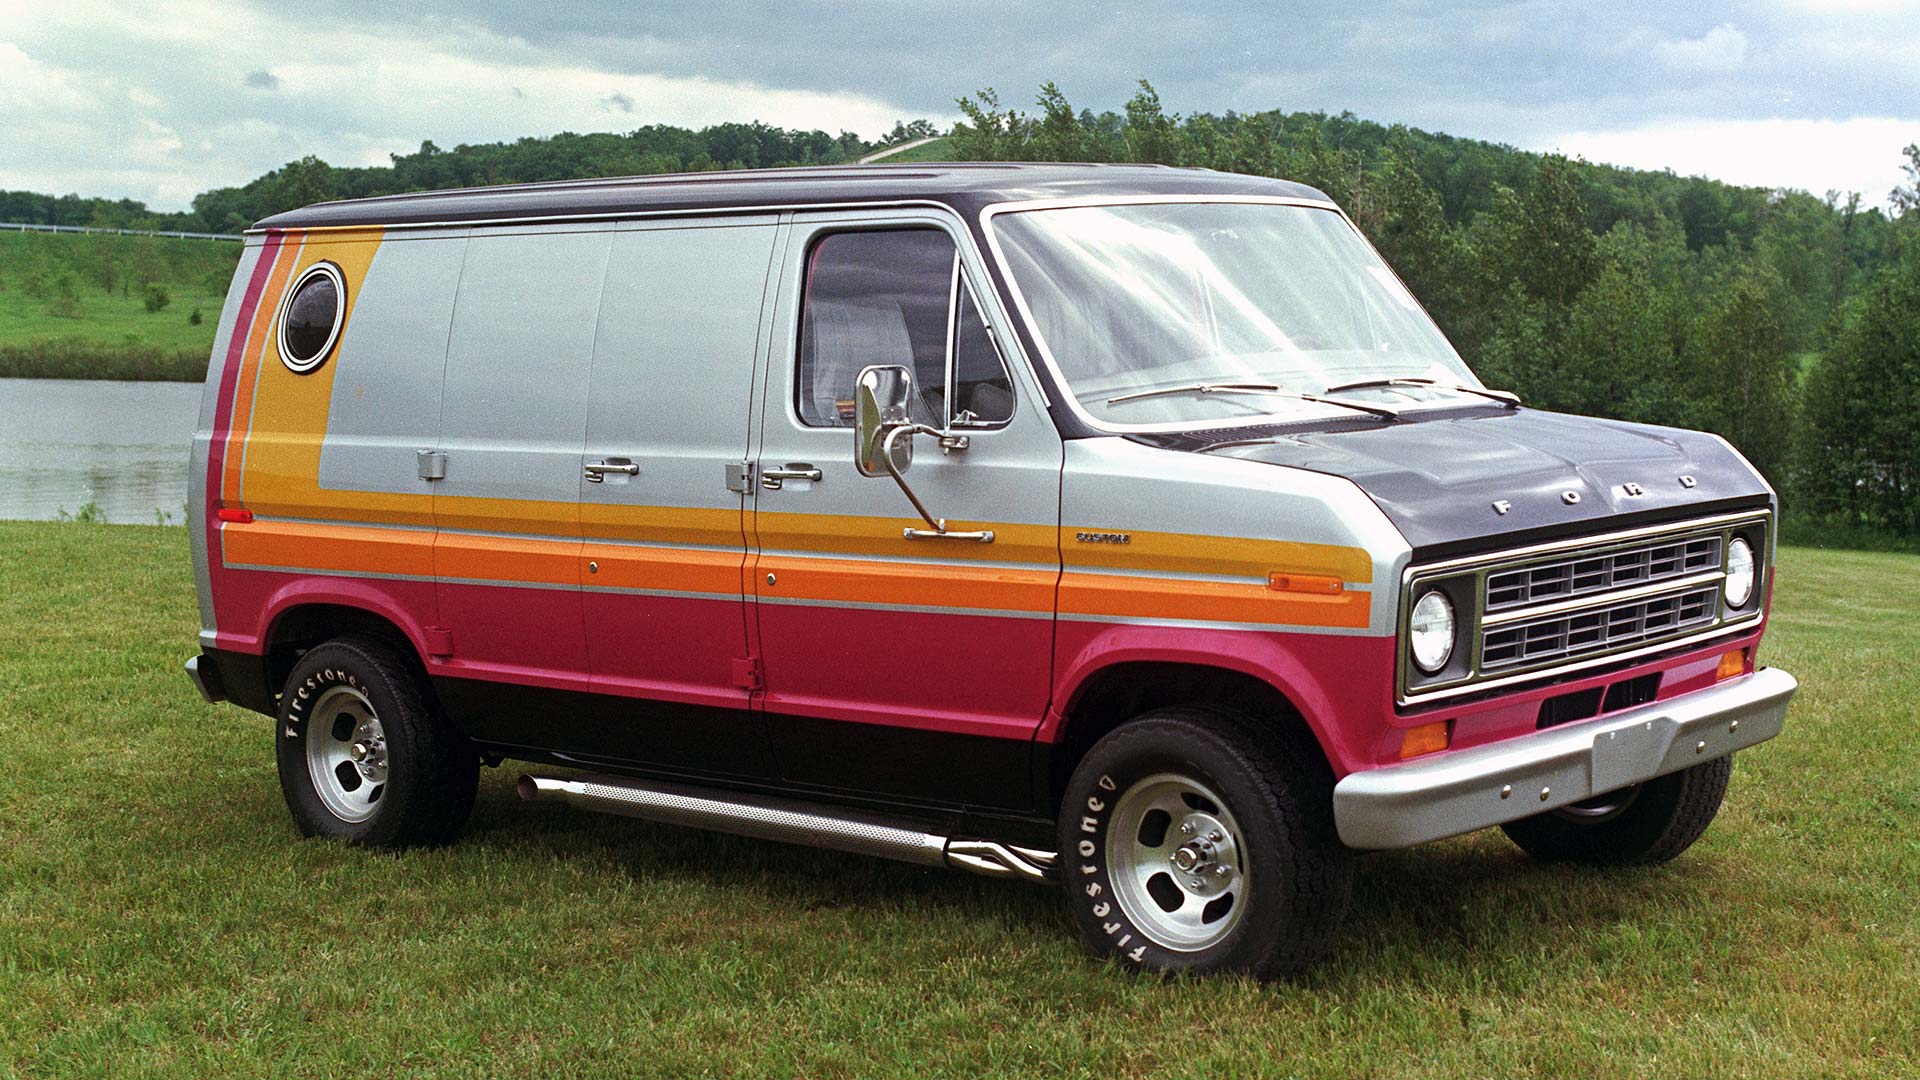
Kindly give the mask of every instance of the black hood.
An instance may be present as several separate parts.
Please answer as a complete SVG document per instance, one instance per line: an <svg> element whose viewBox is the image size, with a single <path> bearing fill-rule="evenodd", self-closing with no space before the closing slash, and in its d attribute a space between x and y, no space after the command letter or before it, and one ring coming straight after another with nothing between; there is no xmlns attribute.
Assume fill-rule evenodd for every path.
<svg viewBox="0 0 1920 1080"><path fill-rule="evenodd" d="M1272 430L1271 441L1229 446L1220 443L1263 436L1249 430L1186 433L1150 440L1167 447L1241 458L1350 478L1376 502L1419 553L1433 555L1515 543L1767 503L1768 490L1761 478L1718 438L1698 432L1531 410L1496 407L1413 414L1397 423L1344 423L1335 428Z"/></svg>

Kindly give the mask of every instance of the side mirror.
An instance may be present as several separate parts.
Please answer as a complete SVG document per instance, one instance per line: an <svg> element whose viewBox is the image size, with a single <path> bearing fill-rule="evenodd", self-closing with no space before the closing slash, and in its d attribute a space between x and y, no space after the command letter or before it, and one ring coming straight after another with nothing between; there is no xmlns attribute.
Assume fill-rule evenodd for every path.
<svg viewBox="0 0 1920 1080"><path fill-rule="evenodd" d="M875 365L863 369L857 377L855 389L856 419L856 466L862 475L871 477L902 474L912 465L912 436L888 440L895 430L910 425L910 410L914 392L912 374L907 367L895 365ZM891 461L882 460L890 443Z"/></svg>
<svg viewBox="0 0 1920 1080"><path fill-rule="evenodd" d="M906 481L903 475L912 463L912 438L921 434L937 437L948 449L965 449L967 439L911 420L911 404L914 399L912 371L900 365L872 365L860 371L855 384L856 426L855 463L860 474L870 477L890 475L930 529L904 528L905 539L920 539L994 542L993 530L949 531L945 520L932 514Z"/></svg>

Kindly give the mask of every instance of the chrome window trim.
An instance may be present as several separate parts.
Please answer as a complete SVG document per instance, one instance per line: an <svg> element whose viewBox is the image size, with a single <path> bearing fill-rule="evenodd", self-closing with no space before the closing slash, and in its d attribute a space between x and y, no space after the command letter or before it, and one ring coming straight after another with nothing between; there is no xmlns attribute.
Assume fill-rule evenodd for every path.
<svg viewBox="0 0 1920 1080"><path fill-rule="evenodd" d="M1013 389L1013 409L1004 420L956 429L965 434L988 434L1011 427L1020 414L1022 378L1015 370L1016 362L1024 365L1043 412L1047 403L1044 388L1016 343L1012 352L1003 341L1010 319L1001 305L983 303L975 280L985 269L961 218L942 202L903 204L834 204L819 208L823 216L797 217L783 223L790 241L797 238L803 245L798 282L787 279L777 282L782 289L791 284L795 289L793 338L784 347L775 342L774 349L786 348L786 367L797 374L799 338L805 313L805 282L811 245L833 234L937 227L948 234L955 247L960 293L972 298L1001 367ZM800 416L795 395L789 394L785 405L789 422L804 430L844 430L807 424ZM957 308L949 305L950 336L957 327ZM947 358L948 382L952 382L953 354L950 341ZM782 274L786 271L777 265L769 274ZM877 209L885 211L879 214L865 213Z"/></svg>
<svg viewBox="0 0 1920 1080"><path fill-rule="evenodd" d="M313 264L296 276L283 293L275 312L274 341L283 365L296 374L308 374L324 364L339 343L348 299L344 278L338 266L330 261L323 260ZM294 360L288 347L286 318L294 298L302 288L316 277L324 277L330 280L336 292L336 304L331 325L323 346L309 359L302 361Z"/></svg>
<svg viewBox="0 0 1920 1080"><path fill-rule="evenodd" d="M1751 611L1728 617L1723 589L1716 591L1714 622L1705 628L1585 654L1572 661L1550 660L1490 677L1480 677L1481 650L1486 630L1506 623L1573 613L1672 594L1677 597L1723 577L1732 532L1758 523L1764 530L1764 545L1771 551L1774 527L1772 510L1739 512L1553 542L1405 568L1402 572L1396 627L1395 700L1398 706L1419 706L1526 682L1534 682L1638 657L1688 647L1753 627L1762 620L1770 602L1772 560L1762 562ZM1716 533L1722 536L1720 569L1681 576L1643 586L1583 595L1573 600L1508 609L1492 617L1484 612L1487 575L1592 549L1594 554L1668 536L1675 539ZM1414 670L1407 645L1411 609L1419 587L1428 582L1471 575L1472 608L1458 617L1472 621L1465 629L1466 674L1422 687L1411 687Z"/></svg>
<svg viewBox="0 0 1920 1080"><path fill-rule="evenodd" d="M936 209L952 214L952 208L945 203L931 199L893 199L883 200L810 203L776 203L664 209L641 209L583 214L564 213L513 217L387 223L376 222L342 225L323 225L264 228L256 226L243 231L244 235L253 236L293 233L364 233L370 231L388 232L400 230L445 230L533 224L737 216L759 214L775 215L802 212L877 209Z"/></svg>
<svg viewBox="0 0 1920 1080"><path fill-rule="evenodd" d="M1431 314L1343 209L1331 200L1284 196L1202 194L1156 194L1129 196L1093 196L1007 201L990 204L979 210L981 230L995 264L1038 353L1070 411L1090 428L1109 434L1188 432L1329 419L1348 414L1346 410L1330 408L1325 412L1297 411L1231 418L1215 422L1177 422L1157 424L1113 424L1096 419L1080 403L1039 329L1025 295L1012 273L992 221L1002 214L1103 206L1224 203L1287 206L1331 211L1340 217L1407 294L1431 324ZM1452 344L1434 322L1435 329L1451 348ZM1471 372L1456 350L1456 358Z"/></svg>

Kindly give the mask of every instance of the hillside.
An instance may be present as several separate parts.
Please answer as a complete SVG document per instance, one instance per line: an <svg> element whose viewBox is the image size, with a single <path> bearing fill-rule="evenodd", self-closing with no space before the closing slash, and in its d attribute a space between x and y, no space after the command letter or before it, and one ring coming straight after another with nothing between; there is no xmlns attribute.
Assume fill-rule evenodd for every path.
<svg viewBox="0 0 1920 1080"><path fill-rule="evenodd" d="M202 378L226 290L242 246L235 242L90 234L82 235L0 231L0 376L28 375L89 378L172 378L194 380Z"/></svg>

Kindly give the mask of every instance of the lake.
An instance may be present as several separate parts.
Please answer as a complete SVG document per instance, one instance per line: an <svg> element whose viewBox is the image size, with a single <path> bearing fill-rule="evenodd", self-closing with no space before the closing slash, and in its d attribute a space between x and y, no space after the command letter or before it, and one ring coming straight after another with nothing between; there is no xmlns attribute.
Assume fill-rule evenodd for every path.
<svg viewBox="0 0 1920 1080"><path fill-rule="evenodd" d="M162 519L183 525L190 443L198 416L201 385L189 383L76 380L0 379L0 519L50 519L77 513L90 503L109 522L154 524Z"/></svg>

